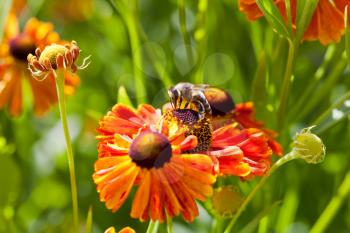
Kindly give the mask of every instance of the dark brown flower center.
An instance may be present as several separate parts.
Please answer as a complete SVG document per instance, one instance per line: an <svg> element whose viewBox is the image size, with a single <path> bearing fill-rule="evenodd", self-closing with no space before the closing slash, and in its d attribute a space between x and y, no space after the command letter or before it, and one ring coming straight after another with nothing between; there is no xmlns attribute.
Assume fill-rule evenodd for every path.
<svg viewBox="0 0 350 233"><path fill-rule="evenodd" d="M192 124L196 123L199 119L199 115L198 112L190 109L175 109L177 110L173 110L173 114L176 118L180 120L185 124Z"/></svg>
<svg viewBox="0 0 350 233"><path fill-rule="evenodd" d="M172 154L172 150L171 145L167 137L159 133L155 132L148 131L140 134L134 140L130 147L129 154L133 162L134 162L140 167L149 169L154 168L160 168L164 166L164 164L170 161Z"/></svg>
<svg viewBox="0 0 350 233"><path fill-rule="evenodd" d="M35 54L35 51L36 47L32 40L28 36L24 35L20 35L15 38L11 40L10 39L9 46L11 55L17 59L18 60L25 62L27 61L27 57L29 53Z"/></svg>
<svg viewBox="0 0 350 233"><path fill-rule="evenodd" d="M229 112L233 110L235 106L234 102L230 94L226 92L226 91L219 88L210 87L205 89L204 93L207 100L212 110L212 115L216 116L217 115L224 115Z"/></svg>

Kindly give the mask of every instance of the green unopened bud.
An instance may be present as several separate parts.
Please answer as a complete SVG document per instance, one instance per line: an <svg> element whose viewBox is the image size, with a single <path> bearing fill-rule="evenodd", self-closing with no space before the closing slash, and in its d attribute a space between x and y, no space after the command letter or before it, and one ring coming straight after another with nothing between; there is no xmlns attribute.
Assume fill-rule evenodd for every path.
<svg viewBox="0 0 350 233"><path fill-rule="evenodd" d="M312 127L311 127L301 130L301 132L296 135L293 144L293 153L294 155L303 159L308 163L316 164L321 162L324 160L325 156L325 147L321 139L316 135L311 132Z"/></svg>
<svg viewBox="0 0 350 233"><path fill-rule="evenodd" d="M213 195L212 197L212 201L213 211L218 215L225 218L231 218L237 211L241 205L243 201L243 198L237 188L236 188L232 186L225 186L219 188L215 190Z"/></svg>

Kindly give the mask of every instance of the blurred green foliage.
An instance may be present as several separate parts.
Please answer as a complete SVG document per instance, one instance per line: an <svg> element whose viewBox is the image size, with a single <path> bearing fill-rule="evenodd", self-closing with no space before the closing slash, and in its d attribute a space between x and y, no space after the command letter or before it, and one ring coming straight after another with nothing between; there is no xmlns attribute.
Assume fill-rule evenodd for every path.
<svg viewBox="0 0 350 233"><path fill-rule="evenodd" d="M276 129L276 107L278 103L288 48L287 41L276 34L265 20L251 23L239 11L237 1L228 0L198 1L185 1L184 14L187 23L182 29L178 1L151 0L138 2L137 26L140 42L137 52L132 50L125 17L114 10L108 1L96 0L88 7L89 1L75 0L80 3L74 7L59 9L70 1L48 0L32 0L21 19L21 26L31 16L54 23L56 29L65 40L76 40L81 48L83 56L92 55L92 64L86 69L79 72L82 82L76 94L68 98L69 123L74 145L78 184L79 202L82 230L90 206L92 206L93 232L102 232L110 226L115 226L117 230L128 225L143 233L148 225L129 218L131 197L116 214L109 211L100 201L92 180L93 164L97 157L95 133L99 120L117 101L135 105L140 101L138 93L143 92L135 87L135 69L142 73L145 95L140 97L160 109L167 100L167 85L181 81L203 82L224 88L230 92L237 103L250 100L255 101L258 116L272 129ZM237 223L235 232L274 232L303 233L309 230L337 190L350 166L349 97L332 107L350 88L349 72L344 53L345 45L344 40L337 44L325 47L316 42L305 42L301 45L297 56L290 96L285 115L286 125L283 131L279 132L286 152L296 131L315 122L319 125L318 131L328 149L326 159L321 166L309 165L300 160L288 164L274 174ZM57 105L44 118L36 118L30 110L30 93L24 95L27 105L22 116L13 120L4 109L0 114L0 232L68 232L71 228L71 204L68 171L63 134L61 130ZM201 207L200 216L194 223L188 224L177 218L174 223L174 232L208 232L213 218ZM345 202L329 226L328 231L340 233L350 232L350 197ZM223 182L236 184L246 195L257 181L243 182L236 178L231 177ZM134 67L133 56L135 52L140 53L142 67ZM190 44L184 43L183 30L187 31ZM166 232L164 224L159 227L159 232ZM324 112L328 114L317 120Z"/></svg>

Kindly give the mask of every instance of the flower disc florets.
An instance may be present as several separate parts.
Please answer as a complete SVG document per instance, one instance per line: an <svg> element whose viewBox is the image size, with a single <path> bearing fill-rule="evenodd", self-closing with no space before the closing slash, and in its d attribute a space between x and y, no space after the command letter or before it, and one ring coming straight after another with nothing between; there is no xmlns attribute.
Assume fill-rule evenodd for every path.
<svg viewBox="0 0 350 233"><path fill-rule="evenodd" d="M48 74L56 70L61 69L70 69L74 73L79 69L83 69L90 65L88 61L89 57L85 58L83 63L79 68L75 63L79 56L80 50L75 41L72 41L71 43L63 45L56 44L52 44L48 46L42 51L38 47L35 51L36 56L29 54L27 58L29 65L29 69L34 77L39 78L37 79L42 79L46 78Z"/></svg>
<svg viewBox="0 0 350 233"><path fill-rule="evenodd" d="M149 169L153 168L160 168L164 166L164 164L170 161L172 154L172 150L171 145L168 139L163 135L156 132L149 131L142 133L136 137L130 147L129 154L133 162L134 162L141 167Z"/></svg>

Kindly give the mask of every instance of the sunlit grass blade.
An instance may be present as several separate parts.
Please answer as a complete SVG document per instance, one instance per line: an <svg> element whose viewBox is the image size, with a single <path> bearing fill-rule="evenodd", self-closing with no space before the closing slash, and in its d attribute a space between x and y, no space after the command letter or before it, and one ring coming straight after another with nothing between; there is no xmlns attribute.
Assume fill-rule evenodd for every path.
<svg viewBox="0 0 350 233"><path fill-rule="evenodd" d="M294 104L294 106L290 115L290 119L292 119L296 117L304 107L305 105L311 97L317 88L317 86L319 83L324 77L328 68L329 68L331 62L332 60L337 58L337 55L339 48L340 50L340 46L331 45L329 45L326 52L322 63L318 68L315 73L312 79L302 93L302 94Z"/></svg>
<svg viewBox="0 0 350 233"><path fill-rule="evenodd" d="M350 66L350 38L349 23L348 6L346 6L345 9L344 17L345 31L345 38L346 54L349 68Z"/></svg>
<svg viewBox="0 0 350 233"><path fill-rule="evenodd" d="M256 228L258 227L260 221L267 215L276 208L283 202L281 201L276 201L264 209L249 222L239 233L251 233L256 232Z"/></svg>
<svg viewBox="0 0 350 233"><path fill-rule="evenodd" d="M90 206L88 212L86 222L86 233L92 233L93 216L93 210L92 206Z"/></svg>
<svg viewBox="0 0 350 233"><path fill-rule="evenodd" d="M298 114L298 119L302 119L308 114L328 95L330 91L335 85L341 76L341 74L346 66L347 62L345 59L340 59L339 61L330 73L325 79L325 82L321 85L319 89L314 90L314 92L312 96L308 101L303 107L301 111Z"/></svg>
<svg viewBox="0 0 350 233"><path fill-rule="evenodd" d="M257 0L257 3L259 7L264 14L267 20L271 25L276 32L283 36L287 38L291 38L292 37L291 32L287 27L285 22L283 18L273 0Z"/></svg>
<svg viewBox="0 0 350 233"><path fill-rule="evenodd" d="M333 104L322 114L313 122L313 125L317 125L320 127L317 127L316 132L320 134L320 133L324 133L327 129L329 129L349 115L350 115L350 91L348 91Z"/></svg>
<svg viewBox="0 0 350 233"><path fill-rule="evenodd" d="M334 194L331 200L327 206L326 208L318 219L313 227L311 228L310 233L324 233L331 222L338 212L340 208L344 202L349 196L350 190L350 171L348 171L342 183L338 189L336 194Z"/></svg>
<svg viewBox="0 0 350 233"><path fill-rule="evenodd" d="M2 39L3 33L3 29L6 22L7 16L11 7L12 1L13 0L4 0L0 5L0 42Z"/></svg>
<svg viewBox="0 0 350 233"><path fill-rule="evenodd" d="M118 90L118 95L117 99L118 103L121 103L129 106L133 106L132 101L130 99L124 86L120 86Z"/></svg>
<svg viewBox="0 0 350 233"><path fill-rule="evenodd" d="M276 226L276 231L279 232L285 232L288 226L293 223L295 216L297 210L299 205L298 192L298 191L295 187L291 185L287 191L285 195L283 200L283 204L280 209L279 216Z"/></svg>

